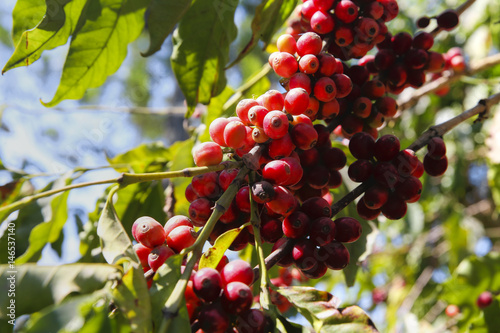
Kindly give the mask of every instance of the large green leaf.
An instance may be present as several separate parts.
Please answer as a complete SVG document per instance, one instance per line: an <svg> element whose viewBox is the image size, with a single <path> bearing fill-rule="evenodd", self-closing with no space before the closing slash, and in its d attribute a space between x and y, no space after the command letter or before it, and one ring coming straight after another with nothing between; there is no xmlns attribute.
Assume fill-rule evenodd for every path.
<svg viewBox="0 0 500 333"><path fill-rule="evenodd" d="M193 112L197 103L208 104L213 96L217 95L224 89L226 82L224 68L229 58L229 46L236 36L236 26L234 22L234 15L237 4L231 0L221 0L217 1L207 0L195 0L180 22L173 36L174 47L171 59L173 70L186 99L188 107L188 117Z"/></svg>
<svg viewBox="0 0 500 333"><path fill-rule="evenodd" d="M136 267L131 267L123 277L118 285L113 291L113 299L118 308L129 321L132 331L138 333L142 332L145 333L151 332L152 328L151 313L151 304L147 285L141 265L133 265Z"/></svg>
<svg viewBox="0 0 500 333"><path fill-rule="evenodd" d="M164 171L168 161L172 159L172 155L170 152L170 148L166 148L161 142L151 142L153 143L142 144L124 153L109 159L108 160L111 165L124 165L119 167L115 167L116 170L120 172L134 172L138 173L149 172Z"/></svg>
<svg viewBox="0 0 500 333"><path fill-rule="evenodd" d="M98 87L103 84L107 77L116 71L126 57L128 44L136 39L140 34L144 26L144 13L149 1L119 0L90 0L87 12L87 19L80 30L73 35L63 71L61 81L53 99L47 103L42 103L46 106L53 106L65 99L78 99L82 97L87 89Z"/></svg>
<svg viewBox="0 0 500 333"><path fill-rule="evenodd" d="M82 14L84 15L84 10L87 0L64 0L56 2L50 2L50 6L47 7L47 11L41 22L37 25L35 29L25 31L22 35L13 54L3 69L2 73L14 68L22 66L27 66L39 59L43 51L52 49L65 44L70 36L75 30Z"/></svg>
<svg viewBox="0 0 500 333"><path fill-rule="evenodd" d="M0 318L6 318L7 307L11 298L8 294L10 287L10 282L15 280L15 298L16 316L33 313L41 310L49 305L61 303L68 295L79 294L87 294L99 289L103 288L107 281L118 277L122 274L118 267L105 264L73 264L57 266L39 266L32 264L24 264L24 265L12 267L8 265L1 265L0 268L0 312Z"/></svg>
<svg viewBox="0 0 500 333"><path fill-rule="evenodd" d="M285 288L278 288L277 291L288 299L308 321L312 324L314 329L318 332L339 332L343 333L352 332L360 332L373 333L378 332L373 323L366 313L360 308L356 306L352 306L342 309L338 307L340 300L327 292L318 290L310 287L287 287Z"/></svg>
<svg viewBox="0 0 500 333"><path fill-rule="evenodd" d="M102 254L108 263L113 264L123 258L127 258L137 263L140 262L133 248L132 242L120 221L116 213L112 203L112 196L108 196L108 200L107 200L98 222L97 233L101 240Z"/></svg>
<svg viewBox="0 0 500 333"><path fill-rule="evenodd" d="M43 249L48 243L53 244L57 242L61 239L63 228L68 219L67 200L69 195L69 191L67 191L56 195L52 198L50 198L50 212L45 213L46 217L44 222L37 225L31 230L29 238L29 244L28 248L24 254L16 259L16 264L22 264L28 262L38 261L41 255ZM62 185L68 185L70 182L68 178ZM66 179L62 179L63 182Z"/></svg>
<svg viewBox="0 0 500 333"><path fill-rule="evenodd" d="M22 35L26 30L34 28L43 18L47 8L45 0L18 0L15 6L12 14L13 18L12 37L14 45L17 45Z"/></svg>
<svg viewBox="0 0 500 333"><path fill-rule="evenodd" d="M231 64L231 66L237 63L249 53L258 44L259 40L263 41L265 46L267 45L276 31L280 28L296 7L297 0L264 0L256 9L255 15L251 25L252 29L252 36L250 40L238 56Z"/></svg>
<svg viewBox="0 0 500 333"><path fill-rule="evenodd" d="M150 45L147 51L141 55L147 57L159 51L166 38L173 30L175 26L190 7L192 0L152 0L148 12L147 24L150 37Z"/></svg>

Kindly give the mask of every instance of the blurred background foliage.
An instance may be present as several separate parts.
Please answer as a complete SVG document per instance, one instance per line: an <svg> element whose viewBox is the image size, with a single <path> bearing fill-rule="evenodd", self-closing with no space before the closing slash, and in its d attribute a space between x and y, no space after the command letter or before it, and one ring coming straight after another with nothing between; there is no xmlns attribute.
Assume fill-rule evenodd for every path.
<svg viewBox="0 0 500 333"><path fill-rule="evenodd" d="M500 324L500 188L500 114L497 107L492 108L489 119L479 123L465 122L444 137L448 148L449 169L441 178L423 177L424 190L418 203L410 204L407 216L397 222L380 218L374 223L364 224L364 238L352 245L361 261L352 263L344 272L330 272L319 280L310 280L304 283L328 291L342 299L343 305L356 304L368 311L380 331L395 332L497 332ZM183 96L171 68L172 42L169 36L159 52L146 59L140 55L148 46L148 36L145 31L137 41L129 45L128 54L121 68L100 87L91 89L79 101L65 101L54 108L45 108L39 103L55 93L68 45L43 54L41 60L27 67L15 69L0 78L0 187L4 205L36 190L54 188L61 182L88 181L113 177L122 171L148 172L192 166L191 150L196 140L207 141L206 124L217 116L234 114L234 106L226 103L238 88L260 72L268 57L261 43L236 65L226 71L228 86L206 106L199 105L190 119L183 118L186 107ZM96 186L37 201L9 218L16 221L18 260L46 265L74 262L103 262L96 231L96 223L105 200L106 186ZM465 76L453 85L446 96L425 95L416 105L388 124L380 133L397 135L405 148L430 126L448 119L475 105L478 101L500 91L500 66L496 65L471 77ZM438 35L433 50L443 52L455 46L463 47L469 63L496 53L500 50L500 2L496 0L479 0L463 14L458 29ZM127 232L137 216L148 215L163 221L171 213L186 213L187 203L182 194L190 179L177 179L171 182L144 183L130 186L120 192L115 206ZM388 24L390 32L416 31L415 21L419 16L436 14L447 8L459 6L460 1L399 0L400 15ZM259 0L246 0L239 3L234 17L239 33L230 47L230 61L234 60L251 38L251 23ZM14 50L10 34L12 22L11 15L15 0L0 3L0 62L5 64ZM270 73L241 95L254 98L269 89L279 89L278 77ZM476 297L484 290L497 291L496 300L490 309L481 312L475 305ZM447 304L457 304L462 312L452 319L443 314ZM347 183L333 192L335 199L341 198L353 185ZM1 262L6 263L5 227L0 242ZM173 189L176 202L175 211L164 209ZM34 242L42 229L48 229L45 240ZM353 204L340 214L356 216ZM241 255L250 258L248 249ZM412 95L407 89L401 96ZM278 274L275 267L270 274Z"/></svg>

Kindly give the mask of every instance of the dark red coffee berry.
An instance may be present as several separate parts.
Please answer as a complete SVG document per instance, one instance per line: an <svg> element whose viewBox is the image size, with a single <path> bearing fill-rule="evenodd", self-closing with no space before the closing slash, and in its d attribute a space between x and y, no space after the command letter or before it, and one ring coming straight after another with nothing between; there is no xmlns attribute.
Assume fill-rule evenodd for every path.
<svg viewBox="0 0 500 333"><path fill-rule="evenodd" d="M356 219L349 217L341 217L334 221L336 230L335 239L340 242L346 243L350 243L356 241L360 237L362 230L361 224Z"/></svg>
<svg viewBox="0 0 500 333"><path fill-rule="evenodd" d="M211 302L219 298L220 293L222 289L222 280L220 275L218 271L212 268L205 267L201 269L194 274L193 281L193 289L198 297L206 302Z"/></svg>
<svg viewBox="0 0 500 333"><path fill-rule="evenodd" d="M476 301L477 306L482 309L486 308L486 307L490 306L493 301L493 297L492 293L488 291L483 291L478 297Z"/></svg>
<svg viewBox="0 0 500 333"><path fill-rule="evenodd" d="M300 211L295 211L283 220L283 234L289 238L302 238L308 234L308 230L310 226L310 220L308 216L304 213Z"/></svg>
<svg viewBox="0 0 500 333"><path fill-rule="evenodd" d="M226 285L231 282L237 281L243 283L250 286L253 282L254 276L253 270L249 263L245 261L237 259L239 260L230 261L222 270L221 275L223 284Z"/></svg>

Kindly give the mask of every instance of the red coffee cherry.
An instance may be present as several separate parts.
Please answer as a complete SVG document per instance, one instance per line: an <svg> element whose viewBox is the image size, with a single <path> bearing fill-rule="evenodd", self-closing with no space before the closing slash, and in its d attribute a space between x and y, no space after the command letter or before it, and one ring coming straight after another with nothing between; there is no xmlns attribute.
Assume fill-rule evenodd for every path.
<svg viewBox="0 0 500 333"><path fill-rule="evenodd" d="M435 177L443 175L447 169L448 165L448 161L446 156L445 156L441 159L437 160L430 157L426 154L424 158L423 164L425 172L431 176Z"/></svg>
<svg viewBox="0 0 500 333"><path fill-rule="evenodd" d="M331 77L335 84L337 90L336 94L336 98L342 98L348 96L352 90L353 86L351 79L346 75L344 74L336 74L332 76Z"/></svg>
<svg viewBox="0 0 500 333"><path fill-rule="evenodd" d="M320 11L316 11L313 15L310 20L310 25L311 27L316 33L321 34L327 34L334 30L335 24L335 22L333 18L328 12Z"/></svg>
<svg viewBox="0 0 500 333"><path fill-rule="evenodd" d="M212 212L213 203L209 200L205 198L199 198L192 202L189 207L189 216L194 226L198 226L200 227L205 225L209 218Z"/></svg>
<svg viewBox="0 0 500 333"><path fill-rule="evenodd" d="M248 112L248 118L250 122L254 125L262 128L263 126L263 121L265 117L269 112L269 110L262 106L258 105L250 108Z"/></svg>
<svg viewBox="0 0 500 333"><path fill-rule="evenodd" d="M303 3L301 7L301 18L307 22L309 22L312 16L315 12L319 10L319 9L315 4L313 1L307 1Z"/></svg>
<svg viewBox="0 0 500 333"><path fill-rule="evenodd" d="M296 53L297 49L296 42L295 38L290 34L283 34L278 38L277 43L277 47L280 53L281 52L286 52L292 54L292 55Z"/></svg>
<svg viewBox="0 0 500 333"><path fill-rule="evenodd" d="M398 153L399 153L400 149L400 144L399 140L396 136L388 134L381 137L376 141L374 148L374 156L380 161L389 161L395 158Z"/></svg>
<svg viewBox="0 0 500 333"><path fill-rule="evenodd" d="M197 166L211 166L216 165L221 163L223 158L223 153L221 147L217 143L211 142L205 142L196 146L193 150L193 155L194 161Z"/></svg>
<svg viewBox="0 0 500 333"><path fill-rule="evenodd" d="M382 17L382 16L384 12L384 7L378 2L374 1L374 2L366 4L364 8L365 13L372 18L372 19L377 20Z"/></svg>
<svg viewBox="0 0 500 333"><path fill-rule="evenodd" d="M360 237L362 230L361 224L356 219L349 217L342 217L334 220L335 226L335 239L340 242L345 243L350 243L356 241Z"/></svg>
<svg viewBox="0 0 500 333"><path fill-rule="evenodd" d="M280 185L285 184L289 180L291 176L291 172L289 164L281 160L277 160L269 162L265 165L262 171L263 178L275 184Z"/></svg>
<svg viewBox="0 0 500 333"><path fill-rule="evenodd" d="M223 284L226 285L232 282L238 281L247 285L252 285L254 277L254 273L252 268L248 262L247 262L240 259L232 261L225 265L221 272L221 276Z"/></svg>
<svg viewBox="0 0 500 333"><path fill-rule="evenodd" d="M193 189L192 184L189 184L186 188L185 192L185 196L188 201L189 202L191 203L192 202L198 198L200 198L199 197Z"/></svg>
<svg viewBox="0 0 500 333"><path fill-rule="evenodd" d="M275 186L274 188L276 195L274 199L264 205L272 212L283 216L287 216L293 212L296 208L298 204L297 200L291 192L287 189L281 186Z"/></svg>
<svg viewBox="0 0 500 333"><path fill-rule="evenodd" d="M451 304L447 306L445 310L445 314L449 317L452 318L459 314L460 312L460 310L458 306L453 304Z"/></svg>
<svg viewBox="0 0 500 333"><path fill-rule="evenodd" d="M355 158L360 159L364 159L368 160L372 158L374 151L375 144L375 140L368 134L364 132L355 133L351 138L349 142L349 149L351 153Z"/></svg>
<svg viewBox="0 0 500 333"><path fill-rule="evenodd" d="M283 158L280 160L286 163L287 163L290 169L290 176L287 181L286 181L281 185L287 186L291 186L296 184L302 179L303 175L303 169L300 163L300 161L295 158L291 157L285 157L287 158Z"/></svg>
<svg viewBox="0 0 500 333"><path fill-rule="evenodd" d="M418 31L413 38L413 44L412 44L414 48L420 48L418 49L428 50L433 46L434 42L434 37L430 33L422 31Z"/></svg>
<svg viewBox="0 0 500 333"><path fill-rule="evenodd" d="M483 309L489 306L490 306L493 301L493 297L492 293L488 291L483 291L478 297L476 301L477 306L481 309Z"/></svg>
<svg viewBox="0 0 500 333"><path fill-rule="evenodd" d="M169 233L166 239L167 245L173 250L178 253L184 249L194 244L197 235L193 228L189 226L178 226Z"/></svg>
<svg viewBox="0 0 500 333"><path fill-rule="evenodd" d="M224 129L224 139L228 147L235 149L241 148L245 143L246 135L246 131L245 126L242 122L238 121L230 121Z"/></svg>
<svg viewBox="0 0 500 333"><path fill-rule="evenodd" d="M162 225L157 221L151 217L144 216L139 218L133 223L132 230L132 234L135 240L139 242L145 246L152 249L153 248L164 243L166 238L165 231Z"/></svg>
<svg viewBox="0 0 500 333"><path fill-rule="evenodd" d="M351 180L355 182L362 182L368 180L369 178L372 174L374 169L372 163L368 160L363 160L359 159L361 160L357 160L350 165L348 169L348 175Z"/></svg>
<svg viewBox="0 0 500 333"><path fill-rule="evenodd" d="M310 94L312 90L311 85L311 80L307 74L301 73L295 73L289 80L288 85L288 89L302 88L302 89L306 90L308 94Z"/></svg>
<svg viewBox="0 0 500 333"><path fill-rule="evenodd" d="M226 285L224 289L222 298L221 303L224 309L228 312L232 314L239 314L250 310L253 301L253 297L252 292L249 286L243 283L239 282L231 282Z"/></svg>
<svg viewBox="0 0 500 333"><path fill-rule="evenodd" d="M337 241L333 241L320 248L316 251L315 256L317 260L325 263L327 267L333 270L340 270L346 267L349 262L350 258L349 252L345 246L341 243Z"/></svg>
<svg viewBox="0 0 500 333"><path fill-rule="evenodd" d="M203 332L224 333L228 328L230 324L229 316L226 313L222 308L219 303L211 303L203 306L200 310L198 317L198 322Z"/></svg>
<svg viewBox="0 0 500 333"><path fill-rule="evenodd" d="M286 111L292 115L298 115L303 114L307 109L309 105L309 95L305 89L299 88L294 88L289 90L284 100L284 106Z"/></svg>
<svg viewBox="0 0 500 333"><path fill-rule="evenodd" d="M324 246L334 240L336 236L336 224L332 221L330 217L321 217L312 221L311 226L309 233L310 239L316 246Z"/></svg>
<svg viewBox="0 0 500 333"><path fill-rule="evenodd" d="M157 271L169 257L175 254L174 251L167 246L165 245L161 245L156 247L151 251L151 252L148 257L148 264L150 268L154 271Z"/></svg>
<svg viewBox="0 0 500 333"><path fill-rule="evenodd" d="M399 55L405 54L408 50L409 51L412 45L413 39L411 35L409 33L405 32L400 32L392 37L391 42L392 40L392 48L395 53Z"/></svg>
<svg viewBox="0 0 500 333"><path fill-rule="evenodd" d="M291 131L291 137L294 144L300 149L304 150L308 150L312 148L317 144L318 134L312 125L310 125L303 123L301 123L294 126Z"/></svg>
<svg viewBox="0 0 500 333"><path fill-rule="evenodd" d="M220 188L218 184L218 174L215 172L209 172L201 175L194 176L191 183L194 191L200 197L207 197L212 198L220 196Z"/></svg>
<svg viewBox="0 0 500 333"><path fill-rule="evenodd" d="M235 197L235 201L237 206L240 210L244 212L249 213L251 209L250 207L250 203L249 194L250 196L249 189L250 191L249 186L242 186L244 187L240 188Z"/></svg>
<svg viewBox="0 0 500 333"><path fill-rule="evenodd" d="M337 100L333 99L332 101L324 103L320 106L319 115L320 113L319 119L329 119L334 117L338 115L339 111L339 104Z"/></svg>
<svg viewBox="0 0 500 333"><path fill-rule="evenodd" d="M316 248L313 242L307 239L299 239L295 244L292 251L292 254L294 262L297 267L302 270L307 270L313 268L316 262L314 255Z"/></svg>
<svg viewBox="0 0 500 333"><path fill-rule="evenodd" d="M191 221L187 216L181 215L176 215L171 218L166 222L164 226L165 234L168 236L169 233L174 229L179 226L184 226L193 227L193 225Z"/></svg>
<svg viewBox="0 0 500 333"><path fill-rule="evenodd" d="M329 181L329 171L325 166L321 164L316 164L318 165L313 166L306 175L306 183L311 187L315 189L321 189L327 186Z"/></svg>
<svg viewBox="0 0 500 333"><path fill-rule="evenodd" d="M292 153L295 148L295 146L289 133L284 133L286 134L282 137L271 141L268 146L268 154L270 158L275 159L281 159L287 157Z"/></svg>
<svg viewBox="0 0 500 333"><path fill-rule="evenodd" d="M391 220L396 220L400 219L406 215L407 209L407 205L405 201L397 195L390 195L386 203L382 206L381 211L385 217Z"/></svg>
<svg viewBox="0 0 500 333"><path fill-rule="evenodd" d="M212 121L209 127L209 134L212 140L219 145L222 146L226 147L227 145L224 139L224 129L226 126L230 121L229 119L225 118L216 118L216 119Z"/></svg>
<svg viewBox="0 0 500 333"><path fill-rule="evenodd" d="M354 100L353 107L353 114L360 118L367 118L370 116L372 107L372 103L369 98L363 97L358 97L358 98Z"/></svg>
<svg viewBox="0 0 500 333"><path fill-rule="evenodd" d="M279 219L269 217L265 218L261 215L261 227L260 225L261 233L262 240L273 244L277 242L281 238L283 237L282 223Z"/></svg>
<svg viewBox="0 0 500 333"><path fill-rule="evenodd" d="M314 197L316 198L311 198L303 202L301 208L300 206L300 211L304 212L311 220L315 220L324 217L331 217L331 208L328 202L324 198L320 197Z"/></svg>
<svg viewBox="0 0 500 333"><path fill-rule="evenodd" d="M211 302L216 300L219 296L222 289L222 280L220 275L218 271L212 268L205 267L196 272L193 277L193 289L197 296L201 299L206 302Z"/></svg>
<svg viewBox="0 0 500 333"><path fill-rule="evenodd" d="M272 63L272 67L276 74L282 77L286 78L290 78L293 74L297 72L298 68L298 63L294 56L289 53L285 52L280 52L274 56Z"/></svg>
<svg viewBox="0 0 500 333"><path fill-rule="evenodd" d="M354 2L347 0L343 0L339 2L338 2L335 8L334 13L337 18L341 21L345 23L350 23L354 21L357 17L358 15L358 8Z"/></svg>
<svg viewBox="0 0 500 333"><path fill-rule="evenodd" d="M285 113L281 111L269 111L264 118L263 124L263 128L266 135L272 139L279 139L287 134L289 125L288 119Z"/></svg>
<svg viewBox="0 0 500 333"><path fill-rule="evenodd" d="M259 104L256 100L252 99L243 99L237 104L236 109L236 113L239 118L240 118L242 123L246 125L252 125L252 124L248 118L248 111L249 111L251 107L259 105ZM211 129L213 123L213 121L210 126ZM217 118L220 119L227 119L225 118ZM216 141L212 138L212 140Z"/></svg>
<svg viewBox="0 0 500 333"><path fill-rule="evenodd" d="M140 243L136 243L133 248L137 255L140 261L142 266L146 268L149 268L148 257L152 249L147 247Z"/></svg>
<svg viewBox="0 0 500 333"><path fill-rule="evenodd" d="M269 110L282 110L284 106L284 97L282 93L277 90L268 90L267 92L262 95L261 95L257 98L257 102L262 106Z"/></svg>
<svg viewBox="0 0 500 333"><path fill-rule="evenodd" d="M398 14L399 12L399 8L396 0L380 0L377 2L379 2L383 5L384 9L384 13L381 18L382 19L386 22L393 20Z"/></svg>
<svg viewBox="0 0 500 333"><path fill-rule="evenodd" d="M239 169L228 169L230 170L225 170L221 171L218 178L218 182L220 187L223 191L227 190L227 189L231 183L236 177L238 173Z"/></svg>
<svg viewBox="0 0 500 333"><path fill-rule="evenodd" d="M425 50L421 49L415 49L405 55L405 64L407 68L414 69L423 69L424 67L428 62L428 54Z"/></svg>
<svg viewBox="0 0 500 333"><path fill-rule="evenodd" d="M389 196L389 192L387 187L380 185L376 184L368 189L365 193L362 199L366 207L372 210L376 210L381 208L387 201Z"/></svg>
<svg viewBox="0 0 500 333"><path fill-rule="evenodd" d="M380 209L371 209L366 206L363 199L359 200L356 206L357 212L360 217L366 220L373 220L377 218L381 212Z"/></svg>
<svg viewBox="0 0 500 333"><path fill-rule="evenodd" d="M374 179L378 182L377 183L389 189L393 189L397 185L400 178L396 168L392 163L388 162L380 162L375 165L373 172Z"/></svg>
<svg viewBox="0 0 500 333"><path fill-rule="evenodd" d="M332 101L335 97L337 92L337 89L335 83L331 78L327 77L322 77L315 83L314 88L314 95L319 101L324 102L328 102Z"/></svg>
<svg viewBox="0 0 500 333"><path fill-rule="evenodd" d="M418 28L423 29L421 28L426 28L430 23L430 18L425 16L422 16L424 17L420 17L417 21L416 24Z"/></svg>
<svg viewBox="0 0 500 333"><path fill-rule="evenodd" d="M347 159L345 154L341 149L337 148L333 147L335 148L328 148L321 151L321 155L323 159L323 161L326 167L331 170L339 170L343 168L346 164Z"/></svg>
<svg viewBox="0 0 500 333"><path fill-rule="evenodd" d="M312 0L312 1L318 10L326 11L330 10L333 5L333 3L336 1L334 0Z"/></svg>
<svg viewBox="0 0 500 333"><path fill-rule="evenodd" d="M367 97L371 99L377 99L381 97L386 93L385 86L380 80L372 79L374 80L367 81L362 87L362 95Z"/></svg>
<svg viewBox="0 0 500 333"><path fill-rule="evenodd" d="M439 137L433 137L429 142L427 146L428 151L427 154L430 158L438 160L441 159L446 156L446 148L445 143L443 139Z"/></svg>
<svg viewBox="0 0 500 333"><path fill-rule="evenodd" d="M351 28L350 27L340 26L335 31L335 40L336 44L342 47L345 47L349 45L353 42L354 38L353 32Z"/></svg>
<svg viewBox="0 0 500 333"><path fill-rule="evenodd" d="M283 227L283 234L289 238L302 238L308 234L308 230L310 226L310 220L307 215L300 211L295 211L284 219L282 229Z"/></svg>
<svg viewBox="0 0 500 333"><path fill-rule="evenodd" d="M302 57L307 54L317 55L321 52L322 48L322 41L321 37L317 34L313 32L305 32L297 41L297 51L298 55Z"/></svg>
<svg viewBox="0 0 500 333"><path fill-rule="evenodd" d="M342 184L342 176L339 171L333 170L329 170L329 176L328 188L330 189L334 189L340 187Z"/></svg>
<svg viewBox="0 0 500 333"><path fill-rule="evenodd" d="M301 273L306 277L310 279L316 279L320 278L325 275L328 269L328 268L324 262L318 261L312 269L306 270L301 270Z"/></svg>
<svg viewBox="0 0 500 333"><path fill-rule="evenodd" d="M334 56L329 53L322 52L317 56L320 64L319 71L319 73L323 75L324 76L329 76L333 75L336 71L339 64L339 63L335 58Z"/></svg>

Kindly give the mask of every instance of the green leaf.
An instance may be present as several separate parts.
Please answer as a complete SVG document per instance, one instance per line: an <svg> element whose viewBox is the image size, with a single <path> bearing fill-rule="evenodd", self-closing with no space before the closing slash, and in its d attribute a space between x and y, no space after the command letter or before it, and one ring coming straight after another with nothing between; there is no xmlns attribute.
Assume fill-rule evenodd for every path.
<svg viewBox="0 0 500 333"><path fill-rule="evenodd" d="M123 277L117 287L113 291L113 299L120 310L129 321L132 332L140 332L147 333L152 331L151 310L151 304L147 285L141 265L133 265L137 267L131 267Z"/></svg>
<svg viewBox="0 0 500 333"><path fill-rule="evenodd" d="M210 0L195 0L180 22L173 36L173 51L171 59L173 70L186 99L188 107L187 118L191 115L197 103L209 104L211 97L220 94L226 85L226 80L224 68L229 58L229 46L236 37L236 26L234 22L234 15L237 4L231 0L214 1Z"/></svg>
<svg viewBox="0 0 500 333"><path fill-rule="evenodd" d="M142 144L125 153L116 156L116 157L108 159L109 163L112 165L118 165L123 164L127 166L114 167L117 172L134 172L139 173L148 172L165 171L165 166L172 158L170 151L171 148L166 148L161 141L150 143Z"/></svg>
<svg viewBox="0 0 500 333"><path fill-rule="evenodd" d="M194 144L194 140L190 138L184 141L177 142L170 147L170 151L173 155L169 170L182 170L182 169L195 166L192 154L191 154ZM178 177L171 180L174 187L175 205L175 214L189 215L188 209L190 204L185 196L185 191L187 187L191 182L191 179L187 177Z"/></svg>
<svg viewBox="0 0 500 333"><path fill-rule="evenodd" d="M67 201L70 191L67 191L50 198L50 213L44 215L49 215L46 219L46 221L35 226L31 231L29 237L29 246L25 253L16 259L16 264L23 264L27 262L31 262L38 261L41 256L41 252L48 243L53 244L59 240L62 234L64 226L68 218ZM64 185L69 185L71 181L67 180ZM59 186L55 186L56 189Z"/></svg>
<svg viewBox="0 0 500 333"><path fill-rule="evenodd" d="M97 233L101 240L102 253L107 262L111 264L114 264L122 258L130 258L134 263L139 263L139 260L133 248L132 242L120 221L116 213L112 203L112 195L109 195L98 222Z"/></svg>
<svg viewBox="0 0 500 333"><path fill-rule="evenodd" d="M209 267L215 269L224 255L224 254L243 229L244 228L240 227L225 232L217 238L213 246L206 251L201 257L199 263L199 268Z"/></svg>
<svg viewBox="0 0 500 333"><path fill-rule="evenodd" d="M75 30L86 5L87 0L63 0L56 2L51 2L43 19L35 28L24 32L16 45L15 51L3 69L2 73L17 67L30 65L40 58L43 51L52 49L65 44L71 35Z"/></svg>
<svg viewBox="0 0 500 333"><path fill-rule="evenodd" d="M151 316L153 319L155 327L159 327L163 317L162 313L162 309L168 297L173 291L177 282L181 276L180 268L182 263L183 257L179 255L175 255L169 258L168 258L164 265L161 266L156 273L152 285L150 289L152 313ZM172 330L172 332L190 332L189 318L184 326L184 329ZM181 305L181 313L185 311L187 316L187 311L185 305Z"/></svg>
<svg viewBox="0 0 500 333"><path fill-rule="evenodd" d="M173 30L175 26L180 20L190 7L192 0L152 0L151 4L148 10L149 15L147 21L148 30L150 37L150 45L147 51L141 54L145 57L150 56L160 50L163 43Z"/></svg>
<svg viewBox="0 0 500 333"><path fill-rule="evenodd" d="M22 35L26 30L34 28L43 18L47 7L45 0L18 0L14 8L12 16L13 16L13 20L12 37L14 45L17 45Z"/></svg>
<svg viewBox="0 0 500 333"><path fill-rule="evenodd" d="M283 24L290 15L291 15L297 4L297 0L264 0L256 9L255 15L251 25L252 29L252 36L250 40L234 61L233 61L229 67L234 65L246 56L258 44L259 40L264 41L264 49L275 33Z"/></svg>
<svg viewBox="0 0 500 333"><path fill-rule="evenodd" d="M46 106L51 107L66 99L78 99L82 97L87 89L98 87L103 84L107 77L115 72L126 57L128 44L136 39L140 34L144 25L144 13L149 1L117 0L90 0L87 16L87 20L79 31L73 35L63 71L61 81L53 99L47 103L41 102Z"/></svg>
<svg viewBox="0 0 500 333"><path fill-rule="evenodd" d="M500 212L500 183L496 180L500 179L500 164L497 164L489 163L488 174L488 182L491 190L493 201L494 199L496 210L499 214Z"/></svg>
<svg viewBox="0 0 500 333"><path fill-rule="evenodd" d="M352 306L342 309L338 308L340 300L327 292L318 290L310 287L288 287L276 289L279 293L287 298L308 321L312 324L314 329L318 332L378 332L367 314L360 308L356 306Z"/></svg>
<svg viewBox="0 0 500 333"><path fill-rule="evenodd" d="M11 299L8 294L9 287L13 275L15 278L15 296L16 316L33 313L39 311L48 306L61 303L68 295L79 294L88 294L104 287L107 281L118 277L122 274L118 267L105 264L73 264L57 266L38 266L34 264L24 264L24 265L12 267L8 265L0 265L0 288L3 292L0 295L0 318L6 318L7 314L7 307Z"/></svg>

